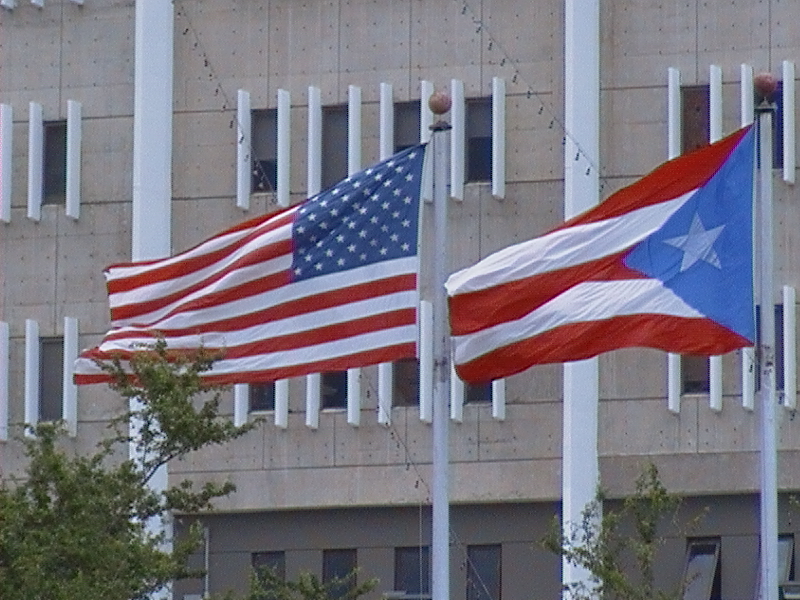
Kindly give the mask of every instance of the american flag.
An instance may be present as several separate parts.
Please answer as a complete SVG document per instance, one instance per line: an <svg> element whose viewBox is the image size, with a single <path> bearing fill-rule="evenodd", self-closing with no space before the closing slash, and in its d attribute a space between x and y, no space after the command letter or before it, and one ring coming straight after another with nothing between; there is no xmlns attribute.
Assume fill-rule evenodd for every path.
<svg viewBox="0 0 800 600"><path fill-rule="evenodd" d="M76 383L94 383L109 381L95 361L118 357L124 360L161 335L171 350L206 349L223 355L205 375L208 382L227 384L271 381L293 376L362 366L416 356L416 326L420 181L425 147L420 144L344 180L303 203L275 214L256 218L221 233L183 253L162 260L116 265L106 269L112 327L99 346L83 352L75 364Z"/></svg>

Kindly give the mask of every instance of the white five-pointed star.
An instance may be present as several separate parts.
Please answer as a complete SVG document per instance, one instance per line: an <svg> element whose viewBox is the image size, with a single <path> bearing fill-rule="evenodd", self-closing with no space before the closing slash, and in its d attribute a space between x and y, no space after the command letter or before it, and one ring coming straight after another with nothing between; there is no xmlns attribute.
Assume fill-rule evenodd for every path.
<svg viewBox="0 0 800 600"><path fill-rule="evenodd" d="M706 230L697 213L695 213L687 235L665 239L664 242L678 249L683 251L683 255L680 272L684 272L700 259L719 269L723 268L713 245L725 226L721 225L712 229Z"/></svg>

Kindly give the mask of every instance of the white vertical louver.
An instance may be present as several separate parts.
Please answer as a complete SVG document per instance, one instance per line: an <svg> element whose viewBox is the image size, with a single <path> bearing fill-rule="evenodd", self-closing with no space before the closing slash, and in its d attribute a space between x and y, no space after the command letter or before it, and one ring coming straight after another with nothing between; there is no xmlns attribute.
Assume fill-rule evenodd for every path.
<svg viewBox="0 0 800 600"><path fill-rule="evenodd" d="M291 102L290 93L280 88L277 93L277 182L276 187L278 205L282 207L288 207L290 203L290 165L291 141L290 120Z"/></svg>
<svg viewBox="0 0 800 600"><path fill-rule="evenodd" d="M28 198L27 215L29 219L39 222L41 216L41 209L43 198L43 179L44 143L43 112L41 104L34 102L29 102L28 179Z"/></svg>
<svg viewBox="0 0 800 600"><path fill-rule="evenodd" d="M494 77L492 93L492 194L494 198L499 200L505 198L506 176L506 87L504 78Z"/></svg>
<svg viewBox="0 0 800 600"><path fill-rule="evenodd" d="M389 158L394 152L394 113L393 88L391 84L387 83L380 83L380 89L379 112L379 133L380 137L379 160L383 161Z"/></svg>
<svg viewBox="0 0 800 600"><path fill-rule="evenodd" d="M68 217L77 220L80 216L81 190L81 158L82 136L82 104L73 100L68 100L67 107L66 187L65 212Z"/></svg>
<svg viewBox="0 0 800 600"><path fill-rule="evenodd" d="M457 375L454 364L451 359L450 403L450 419L459 423L463 422L463 409L465 389L464 383Z"/></svg>
<svg viewBox="0 0 800 600"><path fill-rule="evenodd" d="M10 223L11 219L12 170L12 157L13 147L12 143L13 135L13 116L12 107L7 104L0 104L0 220L6 223Z"/></svg>
<svg viewBox="0 0 800 600"><path fill-rule="evenodd" d="M506 414L506 379L500 379L492 381L492 417L497 420L501 421L505 420Z"/></svg>
<svg viewBox="0 0 800 600"><path fill-rule="evenodd" d="M755 394L756 354L754 347L747 347L741 349L741 360L742 404L743 408L750 411L754 410ZM752 65L740 64L740 125L744 127L753 123L754 117L753 72Z"/></svg>
<svg viewBox="0 0 800 600"><path fill-rule="evenodd" d="M783 137L783 180L791 184L795 184L796 170L795 95L795 66L794 62L786 60L782 62L782 101L783 129L781 133Z"/></svg>
<svg viewBox="0 0 800 600"><path fill-rule="evenodd" d="M306 426L311 429L317 429L319 426L319 416L321 401L321 375L317 373L306 375Z"/></svg>
<svg viewBox="0 0 800 600"><path fill-rule="evenodd" d="M387 160L394 152L394 115L393 88L391 84L381 82L380 87L379 114L379 161ZM393 404L393 367L391 363L380 363L378 367L378 423L387 426L391 424L391 411Z"/></svg>
<svg viewBox="0 0 800 600"><path fill-rule="evenodd" d="M796 289L791 286L783 286L782 290L783 312L783 355L784 371L783 375L784 405L787 409L795 410L797 403L797 382L796 359Z"/></svg>
<svg viewBox="0 0 800 600"><path fill-rule="evenodd" d="M63 363L62 418L65 424L67 432L70 437L77 437L78 412L78 388L73 379L73 369L80 349L78 319L73 317L64 317L63 353Z"/></svg>
<svg viewBox="0 0 800 600"><path fill-rule="evenodd" d="M387 426L391 424L391 411L393 403L393 368L392 363L380 363L378 367L378 423Z"/></svg>
<svg viewBox="0 0 800 600"><path fill-rule="evenodd" d="M245 424L248 420L249 406L249 384L234 384L234 416L233 420L235 426L239 427Z"/></svg>
<svg viewBox="0 0 800 600"><path fill-rule="evenodd" d="M428 102L430 97L434 91L434 87L431 81L422 80L420 83L420 142L423 143L430 141L432 133L430 127L433 123L433 114L430 109ZM433 189L432 152L427 152L422 174L421 191L422 199L426 202L432 202L433 196Z"/></svg>
<svg viewBox="0 0 800 600"><path fill-rule="evenodd" d="M348 113L347 117L348 129L348 152L347 159L349 176L354 175L362 169L361 125L362 101L361 87L350 85L348 89ZM358 427L360 423L360 411L362 402L361 395L361 368L352 368L347 370L347 419L349 424Z"/></svg>
<svg viewBox="0 0 800 600"><path fill-rule="evenodd" d="M282 379L274 382L275 401L274 418L275 426L282 429L286 429L288 425L289 383L289 379Z"/></svg>
<svg viewBox="0 0 800 600"><path fill-rule="evenodd" d="M39 419L40 371L40 350L39 327L37 320L25 319L25 348L24 371L24 422L26 426L25 435L29 437L34 434L27 426L35 427L38 423Z"/></svg>
<svg viewBox="0 0 800 600"><path fill-rule="evenodd" d="M463 82L456 79L451 79L451 94L452 106L450 116L450 123L452 128L450 132L451 139L450 152L450 197L457 201L462 201L464 196L465 172L465 114L466 107Z"/></svg>
<svg viewBox="0 0 800 600"><path fill-rule="evenodd" d="M668 158L673 159L680 155L682 134L681 121L681 92L680 71L675 68L668 68L668 137ZM679 354L669 353L667 363L667 396L668 410L675 414L680 414L681 392L681 358Z"/></svg>
<svg viewBox="0 0 800 600"><path fill-rule="evenodd" d="M236 117L237 147L237 162L236 175L237 179L236 196L236 205L243 210L250 210L250 198L252 190L252 173L253 165L251 152L252 148L251 100L249 91L239 89L237 93L237 113Z"/></svg>
<svg viewBox="0 0 800 600"><path fill-rule="evenodd" d="M419 346L420 368L420 420L431 424L433 415L433 373L434 369L433 346L433 311L431 301L422 300L420 304L419 316L420 322L420 341Z"/></svg>
<svg viewBox="0 0 800 600"><path fill-rule="evenodd" d="M347 423L357 428L360 424L361 400L361 368L352 368L347 370L347 396L346 400L347 408Z"/></svg>
<svg viewBox="0 0 800 600"><path fill-rule="evenodd" d="M0 442L4 442L8 440L9 409L9 393L10 389L9 384L9 361L10 333L8 323L0 321Z"/></svg>
<svg viewBox="0 0 800 600"><path fill-rule="evenodd" d="M723 134L722 78L722 69L716 65L710 65L709 70L709 142L713 143L721 139ZM717 355L709 357L709 402L711 410L722 411L722 357Z"/></svg>

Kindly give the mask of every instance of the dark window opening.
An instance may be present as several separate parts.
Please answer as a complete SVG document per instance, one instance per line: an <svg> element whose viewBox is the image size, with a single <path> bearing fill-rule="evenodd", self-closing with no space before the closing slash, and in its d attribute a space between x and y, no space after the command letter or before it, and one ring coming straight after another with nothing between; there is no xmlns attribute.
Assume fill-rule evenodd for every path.
<svg viewBox="0 0 800 600"><path fill-rule="evenodd" d="M688 540L687 553L684 569L683 583L684 587L683 600L721 600L720 540L717 538Z"/></svg>
<svg viewBox="0 0 800 600"><path fill-rule="evenodd" d="M348 143L348 117L347 106L343 105L323 107L322 120L322 151L321 180L322 188L327 189L348 176L348 159L347 155Z"/></svg>
<svg viewBox="0 0 800 600"><path fill-rule="evenodd" d="M773 168L783 168L783 162L784 149L783 140L783 95L782 91L783 83L778 81L776 89L767 100L775 106L772 119L773 157L772 164ZM761 98L756 95L755 100L756 107L761 102ZM761 154L757 152L757 158Z"/></svg>
<svg viewBox="0 0 800 600"><path fill-rule="evenodd" d="M681 355L682 394L709 393L710 389L709 368L709 361L708 357L691 355Z"/></svg>
<svg viewBox="0 0 800 600"><path fill-rule="evenodd" d="M321 406L323 409L330 408L345 408L347 403L347 371L323 372L321 378Z"/></svg>
<svg viewBox="0 0 800 600"><path fill-rule="evenodd" d="M495 545L476 545L467 547L466 584L466 600L501 600L501 545Z"/></svg>
<svg viewBox="0 0 800 600"><path fill-rule="evenodd" d="M412 101L408 102L396 103L394 106L394 151L399 152L420 143L420 130L421 126L420 121L420 101Z"/></svg>
<svg viewBox="0 0 800 600"><path fill-rule="evenodd" d="M265 110L253 110L251 116L252 169L252 192L274 192L277 186L277 109L267 109Z"/></svg>
<svg viewBox="0 0 800 600"><path fill-rule="evenodd" d="M703 85L685 86L681 88L681 103L682 113L681 118L682 140L681 150L684 154L701 148L709 144L710 130L710 118L709 114L710 98L709 84Z"/></svg>
<svg viewBox="0 0 800 600"><path fill-rule="evenodd" d="M323 560L322 571L323 583L328 586L328 597L334 600L345 597L356 584L357 549L333 549L331 550L323 550Z"/></svg>
<svg viewBox="0 0 800 600"><path fill-rule="evenodd" d="M249 385L249 408L250 412L261 411L271 411L275 409L275 385L273 381L268 383L257 383Z"/></svg>
<svg viewBox="0 0 800 600"><path fill-rule="evenodd" d="M467 99L465 116L466 154L466 182L485 182L491 180L492 170L492 110L491 98Z"/></svg>
<svg viewBox="0 0 800 600"><path fill-rule="evenodd" d="M393 406L418 406L420 398L419 375L419 359L411 358L393 362Z"/></svg>
<svg viewBox="0 0 800 600"><path fill-rule="evenodd" d="M251 563L253 568L257 575L259 575L268 569L277 579L285 580L285 552L281 551L264 551L251 553Z"/></svg>
<svg viewBox="0 0 800 600"><path fill-rule="evenodd" d="M485 382L487 383L473 384L465 383L465 395L464 402L468 404L475 403L486 403L492 401L492 382Z"/></svg>
<svg viewBox="0 0 800 600"><path fill-rule="evenodd" d="M43 204L64 204L66 200L66 182L67 126L66 121L56 121L44 124L44 153L43 176Z"/></svg>
<svg viewBox="0 0 800 600"><path fill-rule="evenodd" d="M428 546L416 546L414 547L401 547L395 548L394 590L416 595L430 595L430 554Z"/></svg>
<svg viewBox="0 0 800 600"><path fill-rule="evenodd" d="M63 337L54 337L52 338L41 338L40 343L40 377L39 420L44 421L54 422L61 420L63 416L62 408L63 388Z"/></svg>

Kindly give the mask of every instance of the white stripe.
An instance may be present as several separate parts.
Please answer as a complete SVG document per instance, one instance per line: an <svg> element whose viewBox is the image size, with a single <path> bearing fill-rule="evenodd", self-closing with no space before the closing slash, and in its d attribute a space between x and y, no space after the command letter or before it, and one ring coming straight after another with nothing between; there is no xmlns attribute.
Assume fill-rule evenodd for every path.
<svg viewBox="0 0 800 600"><path fill-rule="evenodd" d="M417 324L407 325L363 334L300 349L255 355L234 359L223 359L215 362L211 371L205 373L205 375L216 375L230 373L241 373L244 381L247 371L256 371L295 366L323 360L329 360L359 352L377 350L387 346L416 341ZM75 372L82 375L102 374L102 370L90 359L80 358L76 361Z"/></svg>
<svg viewBox="0 0 800 600"><path fill-rule="evenodd" d="M113 266L106 271L107 280L121 279L147 273L155 267L161 267L182 262L188 259L194 258L208 254L235 243L253 233L257 229L266 227L274 220L271 219L251 227L215 236L184 252L164 259L144 264L122 264ZM283 218L286 212L277 213L275 218Z"/></svg>
<svg viewBox="0 0 800 600"><path fill-rule="evenodd" d="M484 289L503 283L520 280L538 274L574 266L620 252L639 242L659 229L697 190L693 190L674 199L632 211L621 216L555 231L540 237L506 248L491 255L471 267L452 274L444 284L450 296Z"/></svg>
<svg viewBox="0 0 800 600"><path fill-rule="evenodd" d="M120 326L130 325L132 320L138 325L149 324L165 329L178 329L193 326L199 323L209 323L238 316L247 315L271 306L335 290L399 275L414 274L418 271L418 256L410 256L381 262L341 272L334 273L292 283L255 295L199 309L182 311L170 316L165 316L173 309L207 293L207 290L200 290L177 301L166 307L145 315L139 315L134 319L114 324Z"/></svg>
<svg viewBox="0 0 800 600"><path fill-rule="evenodd" d="M191 348L195 347L218 348L230 348L257 341L287 335L300 335L318 328L342 323L414 306L417 296L416 289L349 303L345 305L311 312L291 317L258 324L231 331L212 331L200 334L192 334L181 336L167 336L169 348ZM100 345L100 350L106 352L121 350L134 350L136 345L153 343L152 337L139 335L143 331L151 329L127 327L118 331L128 333L129 337L112 339Z"/></svg>
<svg viewBox="0 0 800 600"><path fill-rule="evenodd" d="M291 234L291 223L264 233L236 249L233 253L224 256L214 263L198 270L188 272L178 277L154 281L129 290L109 294L109 304L113 308L155 299L182 291L227 267L232 263L268 245L288 239ZM279 265L285 264L285 257L288 256L291 265L291 252L246 268L236 269L221 279L213 282L206 289L212 291L247 281L244 275L250 270L250 278L254 279L285 268ZM160 268L164 265L160 263L150 268ZM261 272L252 272L254 268L262 268ZM228 277L234 277L232 281L228 282Z"/></svg>
<svg viewBox="0 0 800 600"><path fill-rule="evenodd" d="M608 319L618 316L641 314L659 314L690 318L700 318L704 316L688 305L658 280L652 279L636 279L615 281L585 282L575 286L543 305L517 320L496 325L472 334L453 337L456 364L464 364L497 348L510 345L568 324Z"/></svg>

